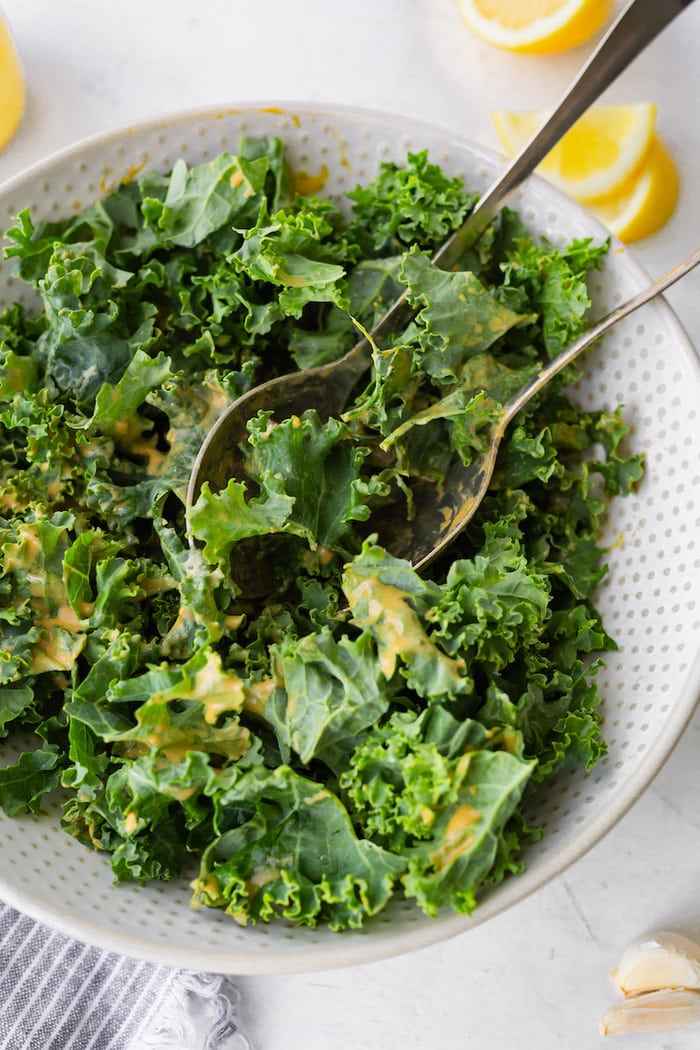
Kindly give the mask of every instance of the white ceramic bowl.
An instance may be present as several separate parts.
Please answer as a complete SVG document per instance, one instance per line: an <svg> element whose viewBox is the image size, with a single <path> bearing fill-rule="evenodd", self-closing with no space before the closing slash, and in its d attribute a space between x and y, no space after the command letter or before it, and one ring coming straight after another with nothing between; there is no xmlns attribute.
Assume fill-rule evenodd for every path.
<svg viewBox="0 0 700 1050"><path fill-rule="evenodd" d="M612 408L623 402L634 450L647 454L647 472L637 495L615 502L604 541L613 545L608 558L610 572L596 596L607 627L620 645L599 677L609 753L589 774L579 768L560 776L541 796L535 814L547 834L526 853L527 871L486 893L472 918L446 913L431 921L410 904L398 902L362 930L339 933L294 927L286 922L242 929L227 915L210 909L190 910L188 882L113 887L108 859L84 848L58 828L58 804L47 814L13 820L0 815L0 896L26 913L86 942L167 965L232 973L315 970L364 962L419 948L461 932L515 904L578 859L614 825L659 771L690 718L700 691L698 652L700 565L698 508L700 504L700 366L687 338L667 304L658 301L618 326L587 362L587 376L576 393L584 406ZM498 169L499 158L472 144L420 123L379 113L305 105L249 105L180 113L92 138L43 161L0 187L0 227L5 228L20 209L29 206L37 217L54 218L78 211L118 182L146 166L166 171L180 155L195 164L225 149L235 152L240 134L278 134L284 139L292 165L314 175L326 170L325 191L336 197L373 176L382 160L404 161L407 152L424 149L450 173L463 175L470 188L484 190ZM561 245L573 237L605 237L605 231L590 215L539 179L532 179L513 201L530 229ZM600 315L649 281L630 253L615 243L602 273L593 276L594 311ZM23 296L25 290L11 276L12 262L0 262L0 306Z"/></svg>

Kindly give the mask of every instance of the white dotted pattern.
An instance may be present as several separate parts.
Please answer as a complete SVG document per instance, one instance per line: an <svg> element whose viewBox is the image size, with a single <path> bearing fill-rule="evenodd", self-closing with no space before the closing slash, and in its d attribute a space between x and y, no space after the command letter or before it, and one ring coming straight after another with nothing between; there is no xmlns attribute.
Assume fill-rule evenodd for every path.
<svg viewBox="0 0 700 1050"><path fill-rule="evenodd" d="M582 406L614 408L621 402L631 429L629 448L646 453L647 473L636 495L615 501L605 534L610 572L598 590L598 601L607 627L620 646L599 675L609 753L589 774L579 769L564 772L536 801L532 815L548 832L527 854L527 872L487 893L472 919L449 914L429 921L410 904L399 902L364 930L339 934L296 928L284 923L242 930L226 915L205 909L190 911L188 879L168 884L112 887L108 859L81 846L58 828L59 806L49 805L50 814L11 820L0 815L0 894L21 909L88 942L171 965L233 973L274 972L341 966L411 950L454 934L503 910L550 879L594 844L610 828L648 784L685 728L700 690L698 652L700 569L700 429L700 367L688 341L669 308L659 301L616 327L587 361L587 375L576 390ZM313 176L328 168L326 191L340 203L343 192L372 177L380 163L424 148L450 172L465 177L470 188L484 190L497 169L498 159L481 149L419 123L366 112L249 106L182 114L100 137L48 159L0 188L0 226L6 227L22 207L48 218L75 213L115 185L147 166L166 171L180 155L195 164L225 149L235 151L240 135L277 134L285 140L292 164ZM573 237L606 236L594 218L538 180L533 180L512 202L532 229L561 246ZM592 280L595 314L602 315L648 282L622 245L614 244L603 272ZM0 305L25 297L25 290L11 277L12 260L0 262Z"/></svg>

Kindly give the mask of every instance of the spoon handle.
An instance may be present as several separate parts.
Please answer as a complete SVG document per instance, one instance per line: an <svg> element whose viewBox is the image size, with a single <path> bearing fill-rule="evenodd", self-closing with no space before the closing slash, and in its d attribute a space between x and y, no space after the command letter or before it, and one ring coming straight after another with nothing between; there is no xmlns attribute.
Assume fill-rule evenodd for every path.
<svg viewBox="0 0 700 1050"><path fill-rule="evenodd" d="M466 222L445 243L432 260L443 269L451 269L499 212L506 201L550 151L572 125L622 72L693 0L632 0L613 24L544 124L534 134L497 181L480 200Z"/></svg>
<svg viewBox="0 0 700 1050"><path fill-rule="evenodd" d="M610 312L589 329L577 340L545 366L503 406L503 412L497 428L501 433L513 418L535 394L548 384L550 380L576 359L581 353L618 322L663 292L700 263L700 247L679 264L652 284Z"/></svg>

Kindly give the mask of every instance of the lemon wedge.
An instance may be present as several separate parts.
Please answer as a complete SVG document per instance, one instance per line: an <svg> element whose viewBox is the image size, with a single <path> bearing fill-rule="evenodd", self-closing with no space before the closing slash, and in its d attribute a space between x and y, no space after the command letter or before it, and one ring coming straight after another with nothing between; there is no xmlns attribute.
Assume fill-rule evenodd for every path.
<svg viewBox="0 0 700 1050"><path fill-rule="evenodd" d="M619 195L604 203L590 206L590 210L621 240L628 242L638 240L655 232L665 224L674 212L679 194L679 178L675 163L668 149L658 137L654 137L644 167L634 180L623 187Z"/></svg>
<svg viewBox="0 0 700 1050"><path fill-rule="evenodd" d="M592 37L605 23L611 14L613 0L457 0L458 8L464 21L470 29L489 44L512 51L536 54L558 53L577 46Z"/></svg>
<svg viewBox="0 0 700 1050"><path fill-rule="evenodd" d="M643 165L655 134L656 106L647 102L629 105L595 106L582 116L551 151L536 170L569 196L586 203L603 201L617 195L622 187L635 177ZM549 115L543 111L497 111L492 116L499 139L509 156L514 156Z"/></svg>
<svg viewBox="0 0 700 1050"><path fill-rule="evenodd" d="M9 142L21 122L25 103L25 87L23 71L10 29L0 13L0 150Z"/></svg>

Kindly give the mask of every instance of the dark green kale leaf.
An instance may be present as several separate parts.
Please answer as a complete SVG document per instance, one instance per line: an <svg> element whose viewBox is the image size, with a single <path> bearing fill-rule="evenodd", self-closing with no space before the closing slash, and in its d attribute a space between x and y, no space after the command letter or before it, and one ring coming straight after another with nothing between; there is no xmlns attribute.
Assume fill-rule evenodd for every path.
<svg viewBox="0 0 700 1050"><path fill-rule="evenodd" d="M513 302L521 297L539 316L533 327L542 341L548 357L553 358L565 348L582 330L591 301L585 278L587 272L601 267L608 245L593 245L590 240L576 241L564 249L559 249L545 241L537 243L532 238L521 238L508 253L507 261L502 265L503 274L501 298Z"/></svg>
<svg viewBox="0 0 700 1050"><path fill-rule="evenodd" d="M337 773L346 765L350 754L365 731L377 722L390 706L391 692L377 663L374 645L368 635L361 635L356 639L340 638L337 642L329 629L298 639L290 638L271 652L281 684L265 708L265 719L274 729L283 756L289 761L293 751L305 765L318 758Z"/></svg>
<svg viewBox="0 0 700 1050"><path fill-rule="evenodd" d="M194 903L223 908L241 923L266 921L276 916L310 927L324 921L334 930L361 926L365 919L381 910L391 897L397 876L405 869L405 861L367 839L357 838L347 812L337 797L322 784L298 774L284 764L271 771L259 766L241 773L236 782L215 797L215 825L218 835L203 853L200 873L194 884Z"/></svg>
<svg viewBox="0 0 700 1050"><path fill-rule="evenodd" d="M475 203L476 196L465 194L461 179L447 177L438 166L429 161L427 150L416 154L409 153L405 167L390 163L382 164L380 174L366 187L357 187L347 195L353 203L354 215L349 228L350 235L357 240L366 256L393 254L414 245L424 249L438 246L464 219Z"/></svg>

